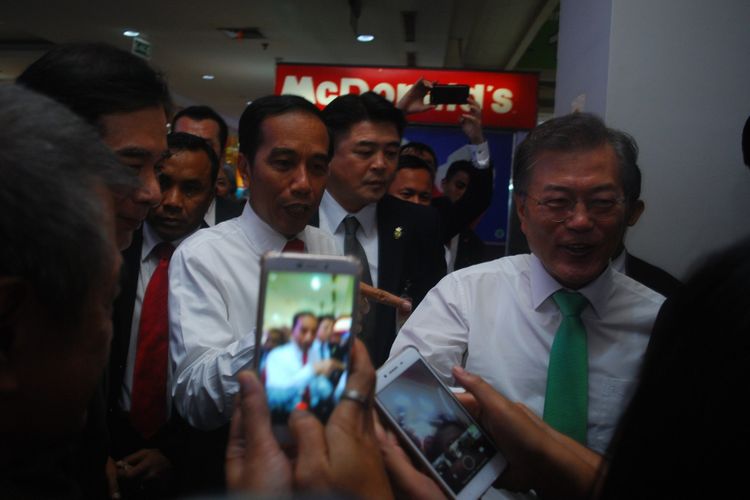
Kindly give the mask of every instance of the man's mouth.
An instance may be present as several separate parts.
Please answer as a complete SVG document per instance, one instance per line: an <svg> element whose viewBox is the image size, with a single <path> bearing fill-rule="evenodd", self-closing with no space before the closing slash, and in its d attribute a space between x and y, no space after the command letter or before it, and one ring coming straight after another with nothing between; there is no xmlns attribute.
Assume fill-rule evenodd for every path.
<svg viewBox="0 0 750 500"><path fill-rule="evenodd" d="M595 249L595 245L579 243L573 243L569 244L561 245L561 248L567 253L575 257L583 257L587 256Z"/></svg>
<svg viewBox="0 0 750 500"><path fill-rule="evenodd" d="M161 217L156 219L156 223L159 225L169 227L177 227L181 226L184 222L180 219L172 218L165 218Z"/></svg>
<svg viewBox="0 0 750 500"><path fill-rule="evenodd" d="M284 210L292 217L300 217L305 216L309 214L311 210L311 204L296 203L292 203L284 206Z"/></svg>

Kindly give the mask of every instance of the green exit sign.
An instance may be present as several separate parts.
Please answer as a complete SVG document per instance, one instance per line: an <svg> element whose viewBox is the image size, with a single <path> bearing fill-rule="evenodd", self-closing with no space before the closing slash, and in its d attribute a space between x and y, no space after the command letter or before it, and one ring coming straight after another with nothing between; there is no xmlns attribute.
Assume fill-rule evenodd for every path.
<svg viewBox="0 0 750 500"><path fill-rule="evenodd" d="M150 60L151 56L151 43L141 38L137 38L133 38L132 49L131 48L132 53L145 59Z"/></svg>

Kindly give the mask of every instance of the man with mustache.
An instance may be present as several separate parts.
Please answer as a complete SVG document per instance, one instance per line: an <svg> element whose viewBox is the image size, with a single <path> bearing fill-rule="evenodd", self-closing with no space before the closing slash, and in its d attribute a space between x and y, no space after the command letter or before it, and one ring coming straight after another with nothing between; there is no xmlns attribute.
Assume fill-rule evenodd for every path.
<svg viewBox="0 0 750 500"><path fill-rule="evenodd" d="M416 306L445 273L439 218L437 211L400 200L386 193L394 176L405 123L403 113L380 95L368 92L361 95L349 94L335 99L322 111L334 145L330 167L331 175L320 205L319 220L313 221L335 237L337 248L344 253L357 255L363 262L363 281L393 294L410 298ZM361 337L376 368L384 362L397 331L396 309L382 304L374 304L364 319Z"/></svg>
<svg viewBox="0 0 750 500"><path fill-rule="evenodd" d="M634 386L653 322L665 297L610 267L610 260L626 228L631 207L638 199L635 180L639 178L635 141L627 134L608 128L594 115L578 113L550 120L534 129L516 150L513 173L514 196L522 229L533 253L507 257L452 272L433 289L403 327L391 350L392 356L408 346L415 346L449 384L453 382L451 369L458 364L479 375L511 400L521 402L553 427L601 454L605 451L631 390Z"/></svg>
<svg viewBox="0 0 750 500"><path fill-rule="evenodd" d="M292 250L331 255L339 253L330 235L306 224L316 212L328 177L329 137L318 108L300 97L284 95L259 98L246 108L239 122L240 155L239 168L249 188L249 201L240 217L198 232L175 251L169 270L169 289L171 388L175 408L192 426L206 430L216 429L229 422L232 414L234 396L238 393L237 372L250 368L253 358L261 256L268 251Z"/></svg>

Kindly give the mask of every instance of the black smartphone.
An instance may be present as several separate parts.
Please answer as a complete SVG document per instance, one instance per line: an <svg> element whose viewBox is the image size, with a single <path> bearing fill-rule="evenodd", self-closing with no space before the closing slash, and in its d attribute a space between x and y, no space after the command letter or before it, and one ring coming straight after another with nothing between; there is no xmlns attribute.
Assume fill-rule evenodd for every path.
<svg viewBox="0 0 750 500"><path fill-rule="evenodd" d="M469 86L457 84L455 85L449 85L435 84L430 91L430 104L465 104L468 102L469 92Z"/></svg>
<svg viewBox="0 0 750 500"><path fill-rule="evenodd" d="M399 435L402 442L423 465L448 495L459 500L479 498L491 485L506 466L506 462L489 437L458 401L447 386L442 383L426 362L414 348L408 348L390 360L377 371L376 404L381 413Z"/></svg>
<svg viewBox="0 0 750 500"><path fill-rule="evenodd" d="M345 386L349 368L350 350L353 340L351 330L357 307L360 266L355 258L272 252L264 255L261 261L261 277L256 335L256 368L265 388L275 435L283 442L290 440L285 428L292 410L299 409L310 411L325 422L339 400Z"/></svg>

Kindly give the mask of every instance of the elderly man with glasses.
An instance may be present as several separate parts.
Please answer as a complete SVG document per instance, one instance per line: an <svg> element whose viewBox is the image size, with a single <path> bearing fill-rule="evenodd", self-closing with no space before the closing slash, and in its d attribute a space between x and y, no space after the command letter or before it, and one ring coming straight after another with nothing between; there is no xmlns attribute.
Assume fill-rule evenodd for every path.
<svg viewBox="0 0 750 500"><path fill-rule="evenodd" d="M427 296L400 331L390 355L414 345L448 383L452 383L451 368L457 364L482 377L510 400L522 403L552 427L599 453L604 452L636 379L653 323L665 297L610 267L638 198L640 175L636 162L637 148L630 135L608 128L597 116L578 113L551 120L535 128L516 150L513 179L515 200L522 229L529 242L531 254L511 256L457 271L444 278Z"/></svg>

